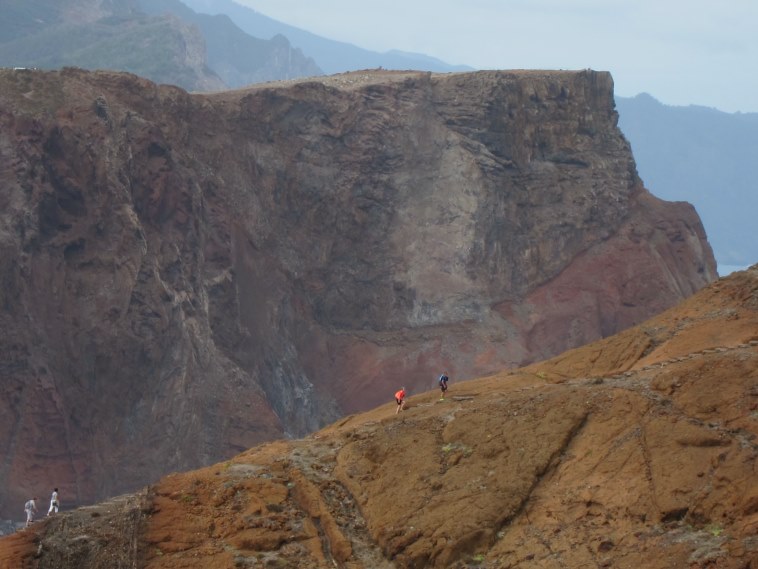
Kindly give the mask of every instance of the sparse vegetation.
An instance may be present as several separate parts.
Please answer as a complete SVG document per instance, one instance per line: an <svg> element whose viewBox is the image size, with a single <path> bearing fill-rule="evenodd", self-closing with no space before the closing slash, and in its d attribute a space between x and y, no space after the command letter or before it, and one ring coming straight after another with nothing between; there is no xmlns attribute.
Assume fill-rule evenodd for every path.
<svg viewBox="0 0 758 569"><path fill-rule="evenodd" d="M717 537L721 536L724 530L724 528L718 524L711 524L706 527L706 531L708 531L712 536Z"/></svg>
<svg viewBox="0 0 758 569"><path fill-rule="evenodd" d="M465 444L459 443L448 443L443 445L441 449L443 453L448 454L454 451L460 452L463 456L468 457L473 453L473 449Z"/></svg>

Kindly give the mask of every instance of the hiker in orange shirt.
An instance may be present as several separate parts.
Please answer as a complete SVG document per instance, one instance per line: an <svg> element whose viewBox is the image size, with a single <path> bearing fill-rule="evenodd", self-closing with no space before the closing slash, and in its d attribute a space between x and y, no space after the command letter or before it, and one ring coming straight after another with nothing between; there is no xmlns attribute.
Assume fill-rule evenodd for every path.
<svg viewBox="0 0 758 569"><path fill-rule="evenodd" d="M401 389L395 393L395 397L397 405L396 414L405 409L405 400L406 394L405 387L401 387Z"/></svg>

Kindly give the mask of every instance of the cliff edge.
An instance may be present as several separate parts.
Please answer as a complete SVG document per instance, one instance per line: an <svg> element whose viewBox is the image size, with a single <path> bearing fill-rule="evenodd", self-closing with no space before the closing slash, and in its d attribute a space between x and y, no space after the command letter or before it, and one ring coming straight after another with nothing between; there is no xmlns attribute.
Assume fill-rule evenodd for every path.
<svg viewBox="0 0 758 569"><path fill-rule="evenodd" d="M264 85L211 95L193 95L126 74L65 69L59 72L0 70L0 369L2 373L0 513L15 513L25 496L56 485L77 504L136 488L166 473L211 463L272 438L304 435L340 416L383 403L402 383L413 393L430 388L440 370L459 380L533 362L615 333L675 304L715 278L715 263L697 215L689 204L661 202L641 185L628 144L616 126L612 79L608 73L512 71L453 74L372 71Z"/></svg>

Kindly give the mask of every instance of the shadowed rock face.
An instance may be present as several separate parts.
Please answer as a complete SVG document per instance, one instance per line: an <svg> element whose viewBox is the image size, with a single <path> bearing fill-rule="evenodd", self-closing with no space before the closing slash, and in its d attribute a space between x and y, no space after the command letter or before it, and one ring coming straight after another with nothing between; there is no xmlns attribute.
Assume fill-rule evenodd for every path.
<svg viewBox="0 0 758 569"><path fill-rule="evenodd" d="M57 73L0 71L0 386L1 512L15 512L25 496L58 485L65 503L81 503L136 487L164 473L214 461L278 435L302 435L341 415L385 402L401 383L414 392L431 387L440 370L457 379L534 361L617 332L683 299L715 277L715 264L699 220L691 205L658 201L641 186L628 145L616 127L610 74L590 72L486 72L437 76L424 73L366 72L197 96L128 75L68 70Z"/></svg>

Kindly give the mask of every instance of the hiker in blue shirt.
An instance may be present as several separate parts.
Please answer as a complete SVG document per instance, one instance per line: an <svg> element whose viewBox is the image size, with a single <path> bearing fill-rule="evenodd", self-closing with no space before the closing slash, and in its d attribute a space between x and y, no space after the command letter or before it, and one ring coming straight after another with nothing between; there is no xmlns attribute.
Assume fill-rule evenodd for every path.
<svg viewBox="0 0 758 569"><path fill-rule="evenodd" d="M447 391L448 387L448 376L444 373L442 374L441 374L438 381L441 392L441 396L440 400L444 400L445 396L445 392Z"/></svg>

